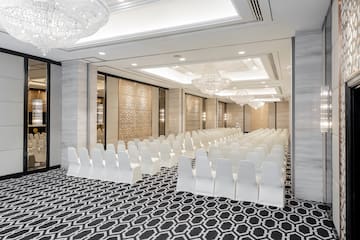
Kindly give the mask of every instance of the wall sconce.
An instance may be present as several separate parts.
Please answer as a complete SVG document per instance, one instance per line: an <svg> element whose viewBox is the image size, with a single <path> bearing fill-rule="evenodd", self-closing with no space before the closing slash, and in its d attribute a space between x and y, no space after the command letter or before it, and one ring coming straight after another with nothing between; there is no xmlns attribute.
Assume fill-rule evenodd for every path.
<svg viewBox="0 0 360 240"><path fill-rule="evenodd" d="M332 95L329 86L323 86L321 87L320 100L320 129L321 133L327 133L332 127L331 110L332 112L331 95Z"/></svg>
<svg viewBox="0 0 360 240"><path fill-rule="evenodd" d="M165 109L161 108L163 109L160 109L159 118L160 122L163 122L161 123L165 122Z"/></svg>
<svg viewBox="0 0 360 240"><path fill-rule="evenodd" d="M203 112L202 115L202 121L205 122L206 120L206 112Z"/></svg>
<svg viewBox="0 0 360 240"><path fill-rule="evenodd" d="M224 115L224 121L228 121L228 114L226 112Z"/></svg>

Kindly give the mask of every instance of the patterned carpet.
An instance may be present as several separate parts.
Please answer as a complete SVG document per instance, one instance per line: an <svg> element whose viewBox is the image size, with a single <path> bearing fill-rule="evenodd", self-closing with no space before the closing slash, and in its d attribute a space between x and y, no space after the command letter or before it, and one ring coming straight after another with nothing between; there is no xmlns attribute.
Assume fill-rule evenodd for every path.
<svg viewBox="0 0 360 240"><path fill-rule="evenodd" d="M147 176L135 185L117 184L106 182L69 177L61 170L54 170L44 173L30 175L20 178L0 181L0 239L37 239L41 240L58 239L233 239L306 239L310 240L321 239L337 239L332 221L327 216L328 207L319 203L297 200L292 198L289 174L286 183L286 207L281 209L245 202L239 202L224 198L205 197L176 191L176 168L164 169L156 176Z"/></svg>

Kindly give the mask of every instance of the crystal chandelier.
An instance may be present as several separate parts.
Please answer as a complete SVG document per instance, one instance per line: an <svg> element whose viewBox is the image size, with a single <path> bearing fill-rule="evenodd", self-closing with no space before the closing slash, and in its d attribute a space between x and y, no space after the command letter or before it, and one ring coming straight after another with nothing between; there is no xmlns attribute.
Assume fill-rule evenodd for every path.
<svg viewBox="0 0 360 240"><path fill-rule="evenodd" d="M249 96L235 95L234 96L230 96L230 99L237 104L242 105L240 106L244 106L244 105L249 103L253 98L254 97Z"/></svg>
<svg viewBox="0 0 360 240"><path fill-rule="evenodd" d="M256 110L264 106L265 103L260 101L252 101L248 103L248 105Z"/></svg>
<svg viewBox="0 0 360 240"><path fill-rule="evenodd" d="M218 72L210 72L202 75L202 77L197 79L192 80L192 84L202 92L209 95L213 95L221 90L225 89L231 82L231 80L223 78L222 78Z"/></svg>
<svg viewBox="0 0 360 240"><path fill-rule="evenodd" d="M102 0L0 0L0 22L7 32L12 36L21 41L29 43L39 48L44 55L51 49L56 48L62 48L71 46L80 39L91 35L98 31L109 19L109 10L106 3Z"/></svg>

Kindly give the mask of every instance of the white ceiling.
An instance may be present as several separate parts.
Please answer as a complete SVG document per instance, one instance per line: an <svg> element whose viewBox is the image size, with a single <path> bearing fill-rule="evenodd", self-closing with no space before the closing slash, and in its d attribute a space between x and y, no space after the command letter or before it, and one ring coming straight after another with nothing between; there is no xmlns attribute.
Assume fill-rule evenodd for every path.
<svg viewBox="0 0 360 240"><path fill-rule="evenodd" d="M160 0L125 11L112 11L112 21L95 35L70 49L59 49L51 51L47 57L56 61L77 60L83 60L98 65L100 70L122 76L166 87L183 87L190 93L202 95L190 85L185 85L146 73L140 69L148 68L171 67L178 65L184 69L199 72L198 67L194 67L205 63L222 62L235 63L247 58L272 58L271 72L268 64L264 59L264 66L270 76L270 80L241 81L231 88L277 87L280 91L283 98L289 96L291 87L291 39L297 31L320 29L331 0L259 0L264 21L257 21L252 13L247 0L232 0L232 10L228 0ZM32 46L15 40L3 31L0 35L0 47L30 54L41 56L40 52ZM179 55L186 58L186 62L181 62L173 55ZM246 51L244 55L239 56L238 51ZM222 10L218 12L212 12L220 6ZM99 52L106 52L105 56L99 55ZM241 73L241 65L237 71ZM199 17L195 20L189 17ZM131 66L134 62L138 66Z"/></svg>

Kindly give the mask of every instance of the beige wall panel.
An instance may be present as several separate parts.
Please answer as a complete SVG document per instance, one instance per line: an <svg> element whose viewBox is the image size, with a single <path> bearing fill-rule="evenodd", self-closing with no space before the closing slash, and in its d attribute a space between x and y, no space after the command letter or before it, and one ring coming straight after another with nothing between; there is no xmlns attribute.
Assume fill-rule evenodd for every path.
<svg viewBox="0 0 360 240"><path fill-rule="evenodd" d="M251 109L251 131L253 131L262 128L268 128L269 108L268 104L265 104L264 106L256 110L252 108Z"/></svg>
<svg viewBox="0 0 360 240"><path fill-rule="evenodd" d="M277 113L275 112L276 108L275 107L275 103L268 103L268 128L275 128L275 121L277 121L277 117L276 115Z"/></svg>
<svg viewBox="0 0 360 240"><path fill-rule="evenodd" d="M278 103L277 104L277 128L284 128L288 129L289 127L289 102L280 102Z"/></svg>
<svg viewBox="0 0 360 240"><path fill-rule="evenodd" d="M186 105L185 120L186 118L185 126L185 130L188 131L196 130L201 129L201 125L202 105L202 98L190 95L186 95Z"/></svg>
<svg viewBox="0 0 360 240"><path fill-rule="evenodd" d="M153 95L157 95L153 93L153 87L138 83L121 79L118 79L119 84L118 89L119 94L118 98L119 120L118 134L118 138L122 140L127 141L137 138L143 139L148 137L152 135L153 129L152 123L153 121L152 111L153 109Z"/></svg>
<svg viewBox="0 0 360 240"><path fill-rule="evenodd" d="M233 103L228 103L227 106L228 119L227 123L227 127L233 128L234 127L239 127L243 129L243 107L237 104Z"/></svg>
<svg viewBox="0 0 360 240"><path fill-rule="evenodd" d="M118 90L119 86L119 80L118 78L108 77L106 83L107 84L106 99L107 102L106 105L107 110L106 115L107 113L106 120L106 136L107 144L116 144L118 140L119 117L119 94Z"/></svg>
<svg viewBox="0 0 360 240"><path fill-rule="evenodd" d="M218 128L217 127L217 101L218 100L209 98L210 99L206 99L206 129Z"/></svg>

